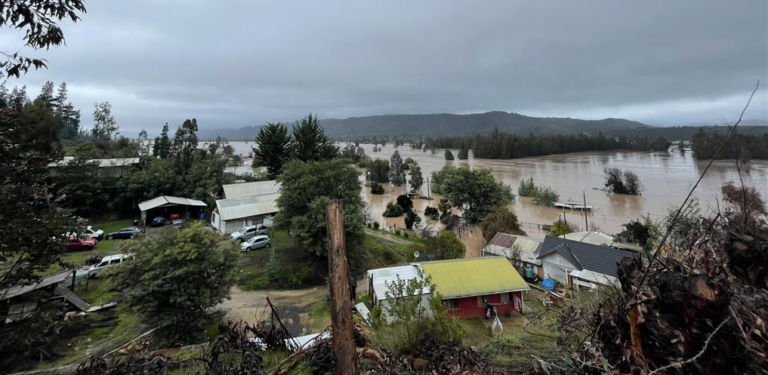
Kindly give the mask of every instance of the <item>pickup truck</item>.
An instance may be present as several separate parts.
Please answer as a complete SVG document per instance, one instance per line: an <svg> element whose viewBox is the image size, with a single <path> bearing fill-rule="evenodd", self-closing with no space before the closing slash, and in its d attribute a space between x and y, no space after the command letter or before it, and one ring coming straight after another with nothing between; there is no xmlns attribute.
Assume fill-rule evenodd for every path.
<svg viewBox="0 0 768 375"><path fill-rule="evenodd" d="M230 235L230 240L237 242L243 242L258 235L267 235L270 229L263 225L254 225L245 227L235 232Z"/></svg>

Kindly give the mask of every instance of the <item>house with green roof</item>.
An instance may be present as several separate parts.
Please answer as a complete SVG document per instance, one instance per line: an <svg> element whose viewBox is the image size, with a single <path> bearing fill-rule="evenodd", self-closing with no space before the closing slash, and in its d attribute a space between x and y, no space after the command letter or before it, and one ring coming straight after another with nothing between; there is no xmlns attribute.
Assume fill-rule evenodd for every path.
<svg viewBox="0 0 768 375"><path fill-rule="evenodd" d="M505 257L483 257L413 263L407 266L393 267L391 273L388 268L368 271L370 294L379 298L374 299L375 303L387 303L383 299L387 282L384 275L403 278L422 277L429 277L434 285L436 291L440 294L444 304L448 307L450 316L463 318L478 317L489 317L495 314L502 315L516 311L520 313L524 312L523 293L530 290L529 286Z"/></svg>

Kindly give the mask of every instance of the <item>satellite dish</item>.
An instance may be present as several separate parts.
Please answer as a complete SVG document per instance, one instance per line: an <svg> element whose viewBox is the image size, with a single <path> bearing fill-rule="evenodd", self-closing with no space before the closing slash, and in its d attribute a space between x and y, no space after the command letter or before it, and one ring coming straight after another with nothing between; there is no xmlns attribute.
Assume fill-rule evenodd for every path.
<svg viewBox="0 0 768 375"><path fill-rule="evenodd" d="M420 255L419 251L414 251L413 255L414 259L418 259Z"/></svg>

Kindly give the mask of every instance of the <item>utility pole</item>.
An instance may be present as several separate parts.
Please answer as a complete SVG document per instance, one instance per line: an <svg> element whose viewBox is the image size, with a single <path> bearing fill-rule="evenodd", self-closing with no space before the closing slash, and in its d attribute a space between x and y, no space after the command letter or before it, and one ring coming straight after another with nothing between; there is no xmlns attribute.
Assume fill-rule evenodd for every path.
<svg viewBox="0 0 768 375"><path fill-rule="evenodd" d="M427 176L427 180L428 194L428 198L431 199L431 188L430 183L429 176Z"/></svg>
<svg viewBox="0 0 768 375"><path fill-rule="evenodd" d="M585 220L585 231L589 231L588 221L587 214L587 209L586 202L585 191L583 191L583 201L584 203L582 211L583 211Z"/></svg>
<svg viewBox="0 0 768 375"><path fill-rule="evenodd" d="M325 209L327 220L327 228L329 245L328 252L332 329L333 354L336 360L334 375L356 375L356 350L353 330L351 293L349 282L349 271L345 249L343 203L339 200L331 200L326 203Z"/></svg>

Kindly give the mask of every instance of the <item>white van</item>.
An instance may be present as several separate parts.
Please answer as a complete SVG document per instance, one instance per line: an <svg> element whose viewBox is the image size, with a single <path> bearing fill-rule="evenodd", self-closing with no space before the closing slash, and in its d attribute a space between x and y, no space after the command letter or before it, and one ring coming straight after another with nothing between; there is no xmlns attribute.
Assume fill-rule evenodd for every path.
<svg viewBox="0 0 768 375"><path fill-rule="evenodd" d="M103 270L113 265L119 264L125 261L132 256L130 254L116 254L114 255L106 256L98 263L91 266L88 270L88 277L94 277Z"/></svg>

